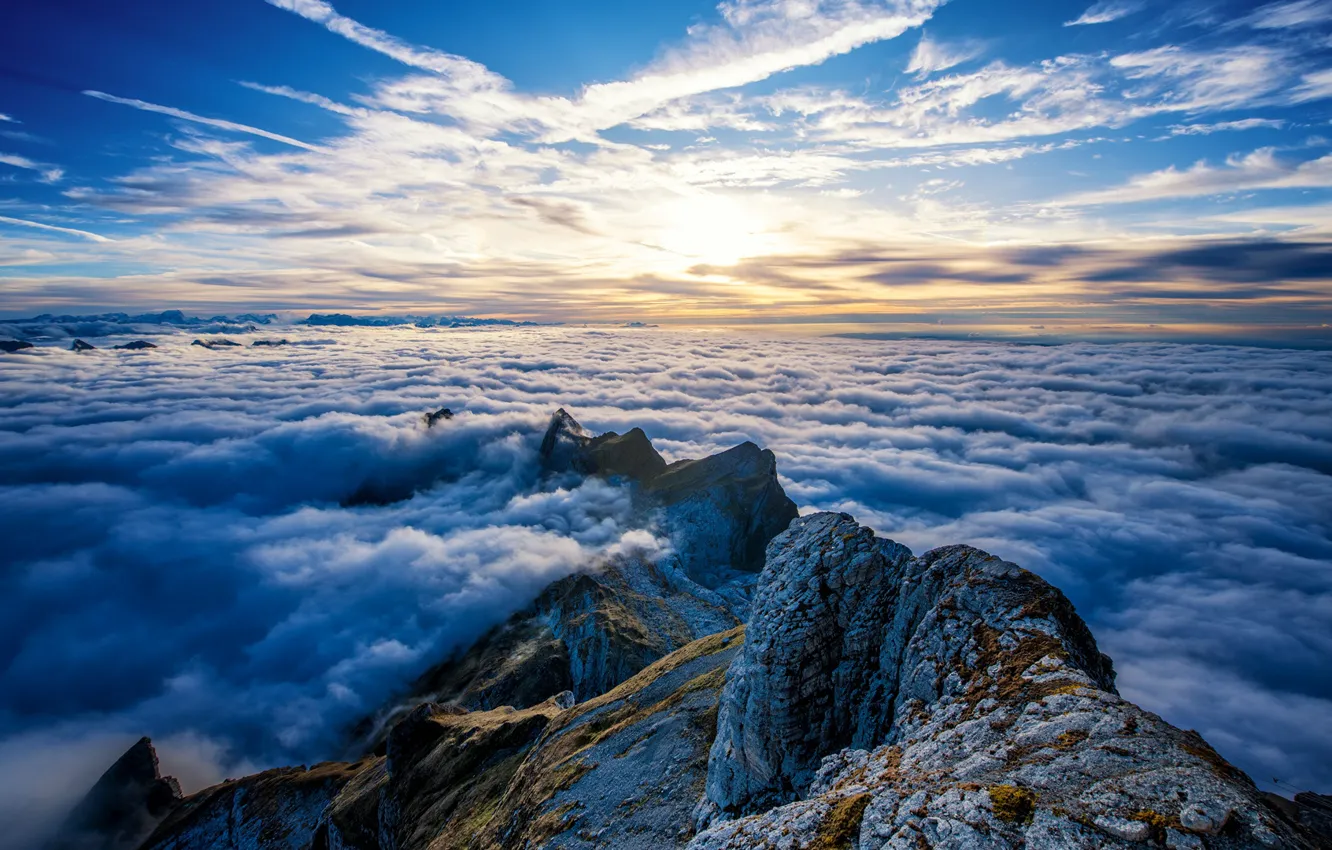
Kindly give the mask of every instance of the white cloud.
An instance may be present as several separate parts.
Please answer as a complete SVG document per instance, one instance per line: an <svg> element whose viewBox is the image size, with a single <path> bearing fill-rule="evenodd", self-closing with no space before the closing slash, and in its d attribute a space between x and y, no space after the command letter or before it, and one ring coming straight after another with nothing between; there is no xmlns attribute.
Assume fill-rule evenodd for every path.
<svg viewBox="0 0 1332 850"><path fill-rule="evenodd" d="M1064 24L1065 27L1108 23L1124 18L1137 12L1143 7L1142 3L1135 0L1100 0L1085 11L1081 16Z"/></svg>
<svg viewBox="0 0 1332 850"><path fill-rule="evenodd" d="M1074 195L1055 202L1062 205L1087 205L1129 203L1176 198L1194 197L1245 191L1292 188L1332 188L1332 155L1298 163L1279 161L1273 148L1262 148L1242 157L1231 157L1223 167L1210 166L1201 161L1185 171L1173 167L1134 177L1126 185Z"/></svg>
<svg viewBox="0 0 1332 850"><path fill-rule="evenodd" d="M19 123L18 121L8 114L0 113L0 122Z"/></svg>
<svg viewBox="0 0 1332 850"><path fill-rule="evenodd" d="M1255 29L1287 29L1308 27L1332 21L1332 3L1327 0L1291 0L1291 2L1278 2L1262 6L1256 10L1243 21Z"/></svg>
<svg viewBox="0 0 1332 850"><path fill-rule="evenodd" d="M1212 123L1198 123L1183 125L1175 125L1170 128L1170 136L1208 135L1219 132L1241 131L1253 129L1280 129L1286 126L1287 122L1280 119L1249 118Z"/></svg>
<svg viewBox="0 0 1332 850"><path fill-rule="evenodd" d="M1293 99L1297 102L1305 102L1332 97L1332 68L1304 74L1300 83L1293 91Z"/></svg>
<svg viewBox="0 0 1332 850"><path fill-rule="evenodd" d="M966 41L946 43L936 41L923 34L911 56L906 71L923 77L935 72L945 70L976 58L984 52L985 48L983 44L975 41Z"/></svg>
<svg viewBox="0 0 1332 850"><path fill-rule="evenodd" d="M93 90L86 90L83 94L108 102L132 107L144 111L158 113L186 121L213 127L218 129L257 136L307 150L318 150L314 145L261 129L226 120L203 117L184 110L155 104L132 98L123 98Z"/></svg>
<svg viewBox="0 0 1332 850"><path fill-rule="evenodd" d="M106 237L87 231L4 216L0 216L0 223L77 236L97 243L108 243L112 241Z"/></svg>

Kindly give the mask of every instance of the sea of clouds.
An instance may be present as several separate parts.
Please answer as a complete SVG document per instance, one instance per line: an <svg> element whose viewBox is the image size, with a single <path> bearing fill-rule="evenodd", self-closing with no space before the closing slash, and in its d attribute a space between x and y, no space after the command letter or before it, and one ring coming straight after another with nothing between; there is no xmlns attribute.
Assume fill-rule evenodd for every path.
<svg viewBox="0 0 1332 850"><path fill-rule="evenodd" d="M803 511L839 509L916 550L965 541L1038 572L1068 593L1118 667L1121 693L1183 728L1194 728L1264 785L1274 776L1304 788L1332 789L1332 443L1332 352L1165 344L1035 346L917 340L879 341L722 330L527 328L514 330L282 328L292 347L201 349L187 336L155 336L156 351L72 353L55 344L0 358L0 831L22 845L33 842L137 736L149 733L187 790L262 767L340 756L346 729L424 668L529 602L545 585L617 549L659 545L632 524L625 491L603 482L541 482L536 452L550 412L564 405L593 432L643 427L668 460L701 456L749 439L776 451L782 482ZM421 492L396 505L341 506L365 492ZM427 429L421 414L445 405L458 416Z"/></svg>

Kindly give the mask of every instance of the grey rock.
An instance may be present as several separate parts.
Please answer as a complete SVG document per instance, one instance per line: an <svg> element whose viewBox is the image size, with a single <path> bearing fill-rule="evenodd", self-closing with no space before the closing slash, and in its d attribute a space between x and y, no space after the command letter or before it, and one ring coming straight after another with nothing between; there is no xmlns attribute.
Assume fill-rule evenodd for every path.
<svg viewBox="0 0 1332 850"><path fill-rule="evenodd" d="M744 649L728 669L704 797L695 813L701 829L690 850L809 845L836 821L859 849L931 847L1122 847L1200 837L1208 848L1314 847L1311 837L1266 803L1249 778L1226 762L1196 733L1181 731L1117 696L1112 667L1064 595L1032 574L970 547L945 547L915 558L887 541L879 541L845 515L823 514L799 519L770 545ZM878 646L877 665L865 661Z"/></svg>
<svg viewBox="0 0 1332 850"><path fill-rule="evenodd" d="M81 339L74 339L69 350L76 352L83 352L96 350L96 347Z"/></svg>
<svg viewBox="0 0 1332 850"><path fill-rule="evenodd" d="M113 346L114 349L121 350L143 350L156 349L157 346L145 340L135 340L128 343Z"/></svg>
<svg viewBox="0 0 1332 850"><path fill-rule="evenodd" d="M303 767L275 769L237 780L229 780L185 798L141 845L141 850L303 850L310 847L320 816L344 787L369 767L367 763L352 764L324 763L309 769Z"/></svg>
<svg viewBox="0 0 1332 850"><path fill-rule="evenodd" d="M432 427L440 422L453 419L455 415L451 409L447 408L442 408L435 411L424 414L424 420L427 427Z"/></svg>

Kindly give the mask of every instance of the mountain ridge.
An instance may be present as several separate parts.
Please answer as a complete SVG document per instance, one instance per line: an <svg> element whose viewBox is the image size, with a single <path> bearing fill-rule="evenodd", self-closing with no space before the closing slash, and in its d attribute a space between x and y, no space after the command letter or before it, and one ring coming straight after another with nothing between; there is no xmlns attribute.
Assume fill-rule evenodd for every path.
<svg viewBox="0 0 1332 850"><path fill-rule="evenodd" d="M178 801L137 846L147 850L222 848L277 850L488 850L492 848L820 848L1017 847L1321 848L1330 844L1298 815L1275 805L1196 733L1179 730L1117 695L1112 664L1063 593L1028 571L969 546L947 546L919 555L836 512L799 517L778 482L773 454L749 442L710 458L666 464L641 429L593 436L562 408L552 417L539 451L543 473L556 481L599 475L629 486L639 521L672 544L665 557L618 556L553 584L527 609L428 671L415 685L357 730L347 761L275 770L223 783Z"/></svg>

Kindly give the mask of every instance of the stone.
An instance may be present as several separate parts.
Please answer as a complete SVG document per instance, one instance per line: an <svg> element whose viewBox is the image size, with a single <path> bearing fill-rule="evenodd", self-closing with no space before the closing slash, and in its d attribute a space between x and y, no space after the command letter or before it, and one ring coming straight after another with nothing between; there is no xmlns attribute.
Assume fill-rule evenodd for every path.
<svg viewBox="0 0 1332 850"><path fill-rule="evenodd" d="M455 415L451 409L447 408L442 408L435 411L424 414L424 420L427 427L432 427L440 422L453 419Z"/></svg>

